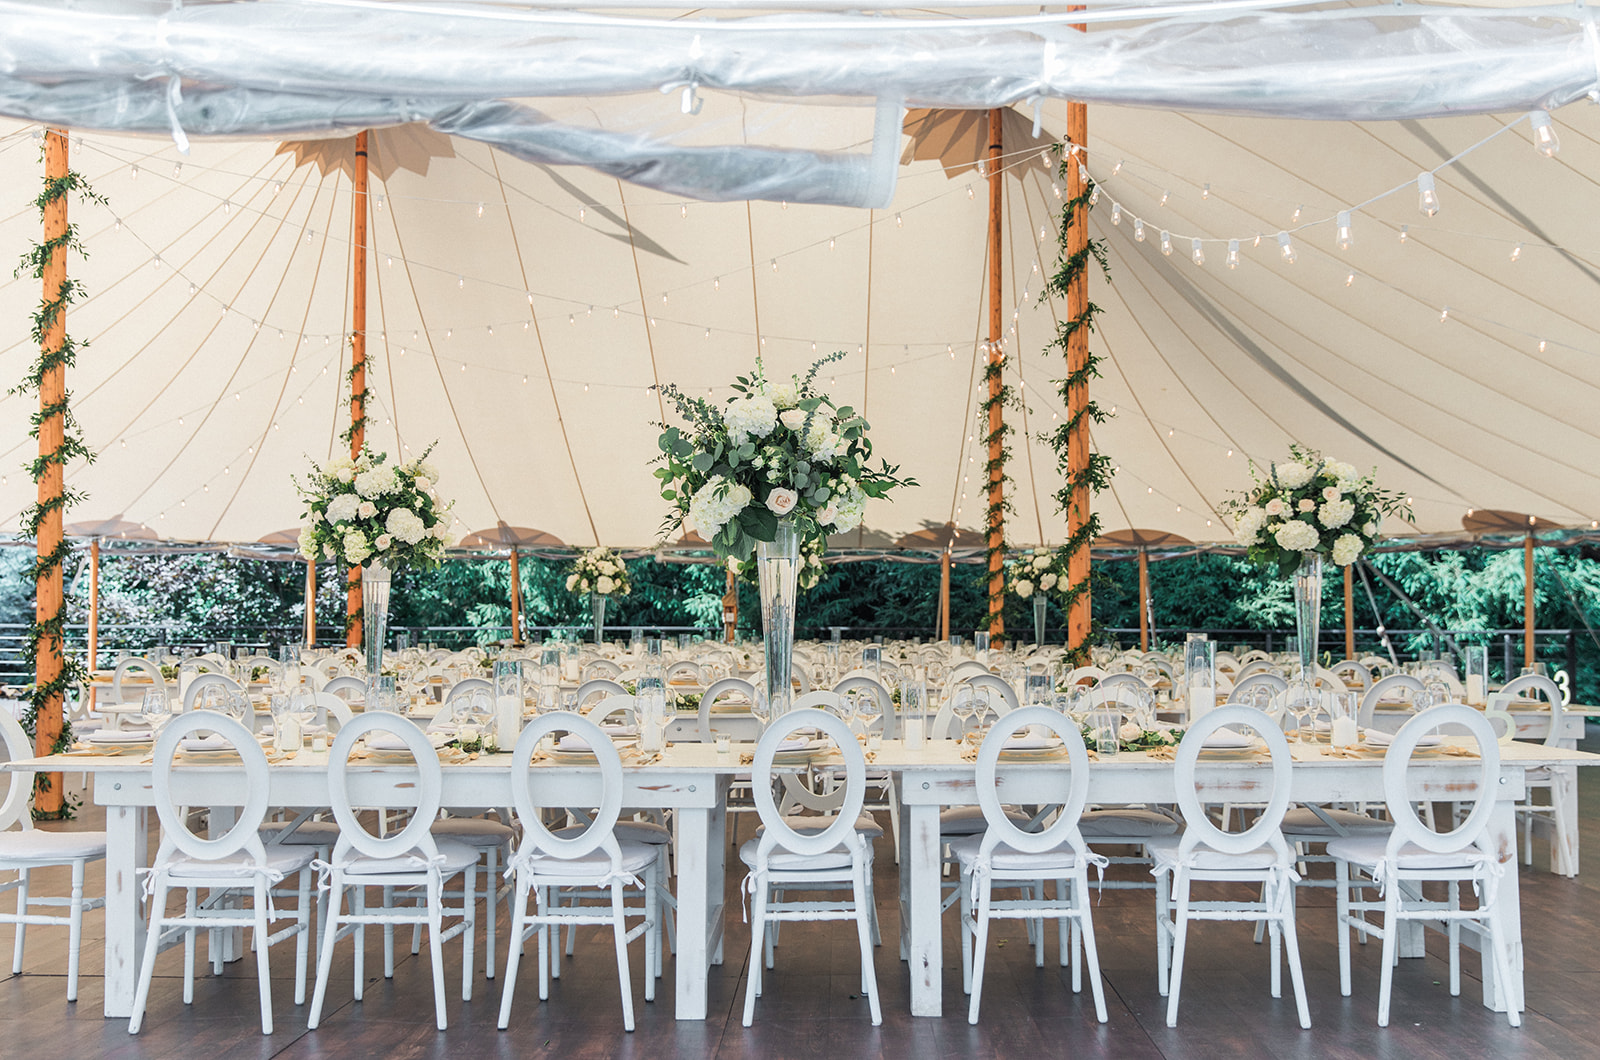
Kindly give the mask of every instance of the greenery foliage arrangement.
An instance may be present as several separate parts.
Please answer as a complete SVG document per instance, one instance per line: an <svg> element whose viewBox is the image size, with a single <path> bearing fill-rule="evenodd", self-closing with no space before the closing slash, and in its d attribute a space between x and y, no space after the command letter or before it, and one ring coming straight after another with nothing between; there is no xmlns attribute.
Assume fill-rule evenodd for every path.
<svg viewBox="0 0 1600 1060"><path fill-rule="evenodd" d="M389 464L385 453L374 454L364 446L356 459L338 458L313 470L307 482L295 481L295 487L308 507L299 541L300 552L308 559L328 559L361 566L381 564L391 569L436 567L442 560L448 539L452 504L442 502L437 493L438 471L425 462L431 448L416 460L402 464Z"/></svg>
<svg viewBox="0 0 1600 1060"><path fill-rule="evenodd" d="M874 469L868 422L848 406L840 407L813 386L820 368L845 356L838 351L816 361L805 376L769 382L759 357L751 375L736 378L733 397L721 406L703 398L690 398L671 383L661 388L688 426L662 425L660 466L654 473L661 483L661 495L674 506L662 528L663 536L679 529L688 521L720 557L747 560L758 542L773 541L779 518L793 517L802 540L855 530L864 519L866 499L886 497L895 487L916 485L884 460Z"/></svg>

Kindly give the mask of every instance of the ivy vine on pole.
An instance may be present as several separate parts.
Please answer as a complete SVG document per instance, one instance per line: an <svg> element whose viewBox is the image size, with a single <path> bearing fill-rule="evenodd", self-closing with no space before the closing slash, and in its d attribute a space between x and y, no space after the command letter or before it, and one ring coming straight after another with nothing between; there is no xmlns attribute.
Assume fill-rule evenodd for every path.
<svg viewBox="0 0 1600 1060"><path fill-rule="evenodd" d="M59 752L69 748L73 734L61 706L68 691L88 679L85 661L64 652L65 608L60 587L69 544L59 530L62 513L85 498L83 492L64 486L65 466L75 460L95 460L71 409L71 396L65 385L65 370L72 367L81 348L65 331L66 308L85 294L82 284L66 275L66 257L71 250L88 257L75 226L67 218L68 196L76 194L81 200L106 205L83 176L67 167L65 134L49 132L41 156L51 155L41 191L34 200L43 231L39 240L21 258L13 277L28 275L42 282L41 301L31 320L31 336L39 352L22 381L8 392L14 396L37 395L40 407L31 417L30 436L40 441L40 452L26 467L39 489L38 500L20 514L24 534L38 544L42 530L48 533L27 576L39 591L39 604L23 648L27 666L36 673L20 723L37 742L41 720L48 735L56 724L45 713L54 709L62 715L48 751ZM36 791L51 792L50 774L36 774ZM36 813L71 815L64 802L58 811L44 805ZM47 289L52 277L56 277L54 292ZM45 802L61 803L58 796Z"/></svg>
<svg viewBox="0 0 1600 1060"><path fill-rule="evenodd" d="M1016 512L1008 485L1014 485L1014 479L1005 471L1013 453L1007 439L1014 431L1014 427L1003 415L994 417L995 409L1021 411L1021 400L1014 388L1005 379L1004 370L1008 357L1002 341L984 344L985 362L982 391L986 396L977 409L982 444L990 455L984 466L983 480L988 500L985 512L986 553L985 566L989 571L997 570L996 555L1002 562L1009 548L1002 533L999 537L988 536L988 528L1005 525L1004 516ZM1003 609L1006 594L1005 581L1003 577L986 582L990 615ZM1002 489L997 493L992 487L998 482Z"/></svg>
<svg viewBox="0 0 1600 1060"><path fill-rule="evenodd" d="M1110 274L1103 241L1086 237L1088 213L1094 199L1094 184L1078 167L1075 146L1063 160L1060 144L1055 147L1059 174L1078 189L1063 205L1058 237L1060 251L1055 270L1045 285L1047 293L1061 298L1069 308L1068 316L1057 323L1056 335L1048 348L1059 349L1070 367L1066 377L1054 381L1069 416L1053 430L1041 433L1040 438L1054 450L1064 485L1055 495L1058 511L1072 516L1074 506L1083 496L1097 493L1109 486L1114 471L1109 457L1088 448L1088 424L1104 424L1108 414L1086 394L1089 382L1099 376L1100 355L1087 348L1087 340L1102 309L1087 297L1087 274L1092 261L1105 276ZM1085 556L1101 529L1100 519L1089 504L1059 551L1065 568L1075 570L1074 560ZM1083 575L1070 577L1061 588L1061 607L1068 612L1091 591L1086 569ZM1074 643L1069 633L1068 654L1076 666L1086 663L1089 653L1089 639L1086 635ZM1082 360L1073 365L1073 346L1082 343ZM1083 446L1082 456L1074 460L1073 445ZM1075 286L1081 297L1074 299Z"/></svg>

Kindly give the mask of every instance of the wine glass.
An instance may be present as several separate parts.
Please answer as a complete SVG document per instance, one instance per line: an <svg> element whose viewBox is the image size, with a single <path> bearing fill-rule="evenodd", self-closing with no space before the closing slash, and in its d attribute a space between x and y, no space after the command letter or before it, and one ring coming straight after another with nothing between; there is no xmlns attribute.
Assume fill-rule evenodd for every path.
<svg viewBox="0 0 1600 1060"><path fill-rule="evenodd" d="M751 705L751 713L764 730L771 718L771 704L764 689L757 689L754 694Z"/></svg>
<svg viewBox="0 0 1600 1060"><path fill-rule="evenodd" d="M242 724L248 729L254 728L251 724L253 708L247 693L242 690L230 690L223 692L221 705L218 709ZM288 705L292 707L296 698L293 694L283 697L288 701Z"/></svg>
<svg viewBox="0 0 1600 1060"><path fill-rule="evenodd" d="M951 705L952 714L957 720L956 738L964 735L970 723L978 704L976 690L969 685L964 684L956 690Z"/></svg>
<svg viewBox="0 0 1600 1060"><path fill-rule="evenodd" d="M145 691L141 704L140 714L149 725L153 734L159 736L161 729L171 718L167 694L164 690L155 688Z"/></svg>
<svg viewBox="0 0 1600 1060"><path fill-rule="evenodd" d="M883 715L882 705L876 693L870 689L859 690L860 694L856 704L856 711L861 721L863 729L870 730L876 726Z"/></svg>

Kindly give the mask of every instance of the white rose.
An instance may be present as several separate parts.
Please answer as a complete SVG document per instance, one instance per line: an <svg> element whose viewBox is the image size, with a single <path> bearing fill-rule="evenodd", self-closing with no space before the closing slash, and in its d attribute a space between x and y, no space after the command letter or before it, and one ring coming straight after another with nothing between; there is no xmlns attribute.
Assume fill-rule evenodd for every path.
<svg viewBox="0 0 1600 1060"><path fill-rule="evenodd" d="M334 558L336 554L334 547L332 543L325 543L323 547L324 555L327 558Z"/></svg>
<svg viewBox="0 0 1600 1060"><path fill-rule="evenodd" d="M819 524L826 527L832 525L836 520L838 516L838 509L831 503L819 510L816 517Z"/></svg>
<svg viewBox="0 0 1600 1060"><path fill-rule="evenodd" d="M616 587L614 580L608 576L601 575L598 579L596 585L596 591L602 595L609 595Z"/></svg>
<svg viewBox="0 0 1600 1060"><path fill-rule="evenodd" d="M1347 534L1340 535L1335 541L1331 553L1333 562L1341 567L1350 565L1359 556L1363 549L1363 544L1361 538L1353 534Z"/></svg>
<svg viewBox="0 0 1600 1060"><path fill-rule="evenodd" d="M578 580L578 575L574 573L568 575L565 584L566 589L569 593L575 591Z"/></svg>
<svg viewBox="0 0 1600 1060"><path fill-rule="evenodd" d="M791 408L779 414L779 421L790 430L798 432L805 426L807 415L806 411L796 408Z"/></svg>
<svg viewBox="0 0 1600 1060"><path fill-rule="evenodd" d="M1121 726L1118 734L1121 741L1133 741L1139 739L1143 730L1133 722L1124 722Z"/></svg>
<svg viewBox="0 0 1600 1060"><path fill-rule="evenodd" d="M1270 516L1277 516L1283 514L1287 507L1286 503L1280 498L1273 498L1268 501L1264 507L1265 513Z"/></svg>
<svg viewBox="0 0 1600 1060"><path fill-rule="evenodd" d="M1325 501L1333 502L1339 500L1342 491L1336 486L1330 486L1323 489L1322 494Z"/></svg>
<svg viewBox="0 0 1600 1060"><path fill-rule="evenodd" d="M1341 527L1348 523L1354 512L1354 503L1348 500L1343 500L1335 498L1326 502L1320 506L1318 517L1323 526L1330 529Z"/></svg>
<svg viewBox="0 0 1600 1060"><path fill-rule="evenodd" d="M1316 510L1317 506L1316 502L1312 499L1308 498L1303 498L1297 504L1298 511L1303 512L1310 512Z"/></svg>
<svg viewBox="0 0 1600 1060"><path fill-rule="evenodd" d="M334 477L342 483L348 484L354 479L355 475L353 468L349 467L341 467L333 472Z"/></svg>
<svg viewBox="0 0 1600 1060"><path fill-rule="evenodd" d="M1034 587L1032 582L1026 578L1015 582L1014 591L1019 598L1026 599L1032 595Z"/></svg>
<svg viewBox="0 0 1600 1060"><path fill-rule="evenodd" d="M1039 584L1039 590L1047 592L1055 587L1058 581L1058 576L1053 573L1047 573L1041 577Z"/></svg>
<svg viewBox="0 0 1600 1060"><path fill-rule="evenodd" d="M1362 527L1362 532L1366 537L1371 537L1376 533L1377 525L1375 522L1368 522Z"/></svg>
<svg viewBox="0 0 1600 1060"><path fill-rule="evenodd" d="M1285 550L1304 552L1313 551L1317 546L1320 537L1315 527L1304 521L1296 519L1287 521L1277 528L1274 534L1277 544Z"/></svg>
<svg viewBox="0 0 1600 1060"><path fill-rule="evenodd" d="M356 517L361 502L354 494L339 494L332 499L327 506L326 517L330 523L349 522Z"/></svg>
<svg viewBox="0 0 1600 1060"><path fill-rule="evenodd" d="M1049 566L1050 558L1047 554L1036 554L1032 562L1032 569L1036 570L1044 570Z"/></svg>
<svg viewBox="0 0 1600 1060"><path fill-rule="evenodd" d="M364 501L358 506L357 515L360 519L372 519L377 513L377 507L372 501Z"/></svg>
<svg viewBox="0 0 1600 1060"><path fill-rule="evenodd" d="M793 510L798 502L798 495L795 490L786 488L773 489L766 501L767 508L779 516L787 515Z"/></svg>
<svg viewBox="0 0 1600 1060"><path fill-rule="evenodd" d="M1315 469L1304 463L1292 462L1284 464L1274 464L1272 470L1273 476L1278 484L1284 489L1298 489L1311 481Z"/></svg>
<svg viewBox="0 0 1600 1060"><path fill-rule="evenodd" d="M414 481L415 487L420 491L426 493L432 488L433 484L426 476L418 475Z"/></svg>

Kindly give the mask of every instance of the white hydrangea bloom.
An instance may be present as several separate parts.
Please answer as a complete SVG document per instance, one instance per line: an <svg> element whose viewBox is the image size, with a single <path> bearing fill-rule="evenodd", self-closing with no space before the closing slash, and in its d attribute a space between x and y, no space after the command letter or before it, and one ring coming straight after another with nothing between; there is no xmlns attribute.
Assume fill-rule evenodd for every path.
<svg viewBox="0 0 1600 1060"><path fill-rule="evenodd" d="M1357 469L1349 463L1337 461L1330 461L1324 464L1323 471L1325 475L1332 475L1347 492L1359 477Z"/></svg>
<svg viewBox="0 0 1600 1060"><path fill-rule="evenodd" d="M1363 550L1362 540L1358 535L1346 533L1338 537L1334 542L1331 555L1334 563L1339 566L1348 566L1358 557Z"/></svg>
<svg viewBox="0 0 1600 1060"><path fill-rule="evenodd" d="M342 549L346 562L353 564L360 563L373 553L364 534L358 531L352 531L344 534Z"/></svg>
<svg viewBox="0 0 1600 1060"><path fill-rule="evenodd" d="M1046 554L1036 553L1031 564L1033 570L1044 570L1050 565L1050 557Z"/></svg>
<svg viewBox="0 0 1600 1060"><path fill-rule="evenodd" d="M1016 582L1014 586L1014 592L1020 599L1027 599L1032 595L1034 587L1032 582L1027 579L1023 579Z"/></svg>
<svg viewBox="0 0 1600 1060"><path fill-rule="evenodd" d="M298 546L300 554L308 559L315 559L317 555L314 530L309 526L302 528L299 535Z"/></svg>
<svg viewBox="0 0 1600 1060"><path fill-rule="evenodd" d="M355 477L355 489L362 497L371 499L393 491L398 483L393 468L387 465L381 465L370 470L362 472Z"/></svg>
<svg viewBox="0 0 1600 1060"><path fill-rule="evenodd" d="M1353 516L1355 508L1354 503L1348 500L1330 500L1321 505L1318 512L1318 517L1323 526L1330 529L1341 527L1347 524Z"/></svg>
<svg viewBox="0 0 1600 1060"><path fill-rule="evenodd" d="M689 517L701 535L708 540L712 539L729 521L740 513L753 499L749 488L739 484L728 484L722 475L712 477L691 499Z"/></svg>
<svg viewBox="0 0 1600 1060"><path fill-rule="evenodd" d="M568 592L574 592L578 583L578 575L574 573L568 575L565 583L565 587Z"/></svg>
<svg viewBox="0 0 1600 1060"><path fill-rule="evenodd" d="M792 409L797 403L800 396L800 386L798 378L791 376L790 380L769 382L766 393L776 407L780 409Z"/></svg>
<svg viewBox="0 0 1600 1060"><path fill-rule="evenodd" d="M385 525L386 530L396 538L408 545L414 545L423 537L426 531L421 519L408 508L397 508L389 513Z"/></svg>
<svg viewBox="0 0 1600 1060"><path fill-rule="evenodd" d="M330 523L348 522L355 519L361 502L354 494L339 494L332 499L327 506L326 517Z"/></svg>
<svg viewBox="0 0 1600 1060"><path fill-rule="evenodd" d="M1268 521L1268 512L1264 509L1251 506L1241 515L1235 529L1235 539L1238 544L1247 547L1254 544L1258 541L1261 531Z"/></svg>
<svg viewBox="0 0 1600 1060"><path fill-rule="evenodd" d="M1314 470L1311 466L1297 462L1291 462L1282 464L1275 464L1273 470L1277 482L1283 489L1298 489L1311 481Z"/></svg>
<svg viewBox="0 0 1600 1060"><path fill-rule="evenodd" d="M1285 550L1307 552L1315 549L1319 541L1319 536L1315 527L1309 523L1295 518L1284 523L1275 530L1274 537L1278 545Z"/></svg>
<svg viewBox="0 0 1600 1060"><path fill-rule="evenodd" d="M724 421L728 429L731 443L741 446L747 439L764 437L772 431L777 423L777 410L771 399L763 394L756 394L749 397L737 399L730 402L724 414Z"/></svg>
<svg viewBox="0 0 1600 1060"><path fill-rule="evenodd" d="M1053 573L1046 573L1039 579L1039 589L1046 592L1054 588L1058 582L1058 576Z"/></svg>
<svg viewBox="0 0 1600 1060"><path fill-rule="evenodd" d="M598 578L596 585L596 591L602 595L609 595L616 587L616 583L611 577L603 575Z"/></svg>
<svg viewBox="0 0 1600 1060"><path fill-rule="evenodd" d="M838 496L835 501L836 513L835 518L831 520L835 533L846 533L859 527L864 519L865 496L859 489L852 489Z"/></svg>

